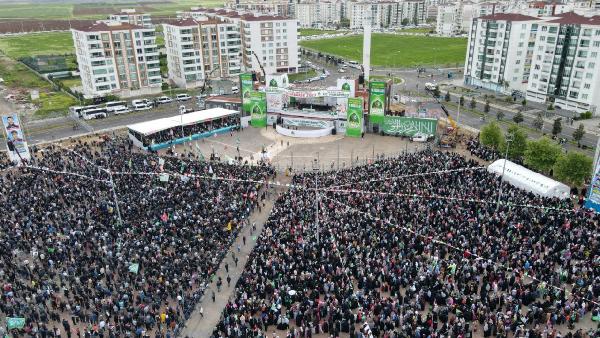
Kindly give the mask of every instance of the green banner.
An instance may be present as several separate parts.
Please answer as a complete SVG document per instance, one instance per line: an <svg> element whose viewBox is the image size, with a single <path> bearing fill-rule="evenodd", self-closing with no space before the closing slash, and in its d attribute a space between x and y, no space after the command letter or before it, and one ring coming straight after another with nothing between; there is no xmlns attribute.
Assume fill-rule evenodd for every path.
<svg viewBox="0 0 600 338"><path fill-rule="evenodd" d="M251 106L250 97L252 90L253 92L253 87L252 74L248 73L240 74L240 90L242 97L243 116L248 116L251 112Z"/></svg>
<svg viewBox="0 0 600 338"><path fill-rule="evenodd" d="M385 96L386 82L371 82L370 87L369 106L370 122L380 124L384 122L384 118L385 102L386 100Z"/></svg>
<svg viewBox="0 0 600 338"><path fill-rule="evenodd" d="M347 136L357 137L361 137L362 133L363 119L363 103L362 98L348 98L347 120L346 133Z"/></svg>
<svg viewBox="0 0 600 338"><path fill-rule="evenodd" d="M8 330L17 329L22 329L25 325L25 318L18 318L20 317L15 318L7 317L7 326Z"/></svg>
<svg viewBox="0 0 600 338"><path fill-rule="evenodd" d="M417 133L420 133L428 135L435 135L437 127L437 119L408 117L392 116L385 116L384 120L383 129L384 133L394 135L400 135L412 137Z"/></svg>
<svg viewBox="0 0 600 338"><path fill-rule="evenodd" d="M251 116L251 123L253 127L264 127L267 125L266 102L266 92L260 92L252 91L250 92Z"/></svg>

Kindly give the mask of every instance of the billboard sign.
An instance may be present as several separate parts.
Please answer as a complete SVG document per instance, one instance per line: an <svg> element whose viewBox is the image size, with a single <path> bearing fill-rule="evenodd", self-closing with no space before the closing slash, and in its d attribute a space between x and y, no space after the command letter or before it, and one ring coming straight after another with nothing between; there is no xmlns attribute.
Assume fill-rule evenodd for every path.
<svg viewBox="0 0 600 338"><path fill-rule="evenodd" d="M343 79L343 78L337 80L337 88L343 92L346 93L348 97L355 97L356 84L356 80L347 79Z"/></svg>
<svg viewBox="0 0 600 338"><path fill-rule="evenodd" d="M247 116L251 114L251 107L250 96L253 91L253 87L252 74L248 73L240 74L240 89L242 102L243 112L242 116Z"/></svg>
<svg viewBox="0 0 600 338"><path fill-rule="evenodd" d="M412 137L417 133L420 133L428 135L435 135L437 127L437 119L391 116L385 116L384 118L383 129L384 133L394 135L400 135Z"/></svg>
<svg viewBox="0 0 600 338"><path fill-rule="evenodd" d="M21 164L25 161L29 161L31 158L27 143L25 140L23 130L17 114L11 114L2 116L2 122L6 136L8 153L10 160L14 163Z"/></svg>
<svg viewBox="0 0 600 338"><path fill-rule="evenodd" d="M251 122L253 127L265 127L267 124L266 98L266 94L264 92L252 91L250 94L251 118Z"/></svg>
<svg viewBox="0 0 600 338"><path fill-rule="evenodd" d="M588 197L585 203L585 207L593 209L597 212L600 211L600 161L597 162L592 179L589 189Z"/></svg>
<svg viewBox="0 0 600 338"><path fill-rule="evenodd" d="M370 83L369 107L370 121L373 123L381 124L384 120L384 115L386 98L385 97L386 83L374 81Z"/></svg>
<svg viewBox="0 0 600 338"><path fill-rule="evenodd" d="M347 107L348 105L347 116L346 135L353 137L361 137L362 133L363 121L363 102L362 98L348 98Z"/></svg>

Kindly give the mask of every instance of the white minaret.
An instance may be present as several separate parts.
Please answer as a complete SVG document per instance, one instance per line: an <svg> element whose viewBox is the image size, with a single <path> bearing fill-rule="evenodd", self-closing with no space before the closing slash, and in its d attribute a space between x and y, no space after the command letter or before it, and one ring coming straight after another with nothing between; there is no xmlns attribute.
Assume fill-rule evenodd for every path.
<svg viewBox="0 0 600 338"><path fill-rule="evenodd" d="M371 38L371 22L372 20L371 7L369 4L367 12L363 20L363 27L364 31L363 38L363 60L364 78L365 82L369 80L370 70L370 60Z"/></svg>

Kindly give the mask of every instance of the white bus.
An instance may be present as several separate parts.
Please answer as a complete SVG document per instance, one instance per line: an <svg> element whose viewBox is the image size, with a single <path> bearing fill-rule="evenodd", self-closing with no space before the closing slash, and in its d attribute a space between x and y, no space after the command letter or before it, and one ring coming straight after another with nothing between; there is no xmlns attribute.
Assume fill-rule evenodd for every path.
<svg viewBox="0 0 600 338"><path fill-rule="evenodd" d="M69 108L70 113L80 118L83 117L81 113L85 110L93 109L101 107L97 105L90 105L88 106L73 106Z"/></svg>
<svg viewBox="0 0 600 338"><path fill-rule="evenodd" d="M93 108L91 109L87 109L82 112L82 115L83 119L88 120L94 119L105 118L108 116L108 112L106 108Z"/></svg>
<svg viewBox="0 0 600 338"><path fill-rule="evenodd" d="M105 105L106 108L108 112L114 112L116 107L127 107L127 102L123 101L116 101L112 102L107 102Z"/></svg>

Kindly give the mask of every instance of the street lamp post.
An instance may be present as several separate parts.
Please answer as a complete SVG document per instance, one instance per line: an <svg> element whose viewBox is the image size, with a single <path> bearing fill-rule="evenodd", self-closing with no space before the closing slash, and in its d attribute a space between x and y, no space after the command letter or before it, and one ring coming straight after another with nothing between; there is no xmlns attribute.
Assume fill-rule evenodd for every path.
<svg viewBox="0 0 600 338"><path fill-rule="evenodd" d="M497 199L496 208L496 213L499 209L500 201L503 194L503 178L505 173L506 163L508 160L507 158L510 145L511 141L512 143L512 139L511 137L507 137L506 142L507 143L506 148L505 156L504 160L502 173L501 178L499 194Z"/></svg>
<svg viewBox="0 0 600 338"><path fill-rule="evenodd" d="M313 163L313 172L315 175L315 216L316 234L316 238L317 244L320 244L320 237L319 232L320 234L319 223L319 199L320 197L318 191L318 174L320 169L319 164L319 160L314 158Z"/></svg>

